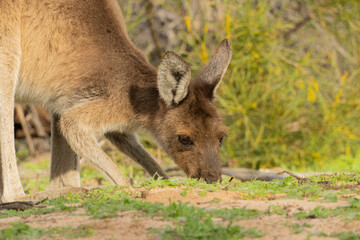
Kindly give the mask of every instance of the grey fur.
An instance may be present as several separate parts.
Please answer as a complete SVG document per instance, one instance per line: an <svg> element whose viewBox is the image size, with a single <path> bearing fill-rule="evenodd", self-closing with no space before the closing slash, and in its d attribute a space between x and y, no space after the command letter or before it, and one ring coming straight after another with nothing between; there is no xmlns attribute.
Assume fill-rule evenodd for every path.
<svg viewBox="0 0 360 240"><path fill-rule="evenodd" d="M218 87L220 82L224 75L227 69L231 59L232 53L232 51L230 43L228 39L224 39L220 44L216 50L212 57L208 63L204 68L201 73L198 77L199 80L204 81L208 84L211 85L215 85L214 88L213 96L215 96L215 93Z"/></svg>
<svg viewBox="0 0 360 240"><path fill-rule="evenodd" d="M169 107L173 103L177 104L183 100L186 96L188 92L188 86L190 82L191 78L191 70L188 64L184 61L175 53L171 52L167 52L164 56L158 68L158 87L160 96Z"/></svg>

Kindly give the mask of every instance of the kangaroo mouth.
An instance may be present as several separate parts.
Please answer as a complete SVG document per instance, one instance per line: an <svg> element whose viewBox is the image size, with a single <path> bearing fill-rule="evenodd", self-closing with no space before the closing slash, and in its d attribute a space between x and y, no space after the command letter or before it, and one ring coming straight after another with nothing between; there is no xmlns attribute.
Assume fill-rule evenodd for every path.
<svg viewBox="0 0 360 240"><path fill-rule="evenodd" d="M205 172L204 173L200 170L202 169L198 169L196 173L187 175L191 178L200 179L204 179L204 181L210 184L214 182L217 182L218 180L222 181L222 179L221 172L217 174L213 173Z"/></svg>
<svg viewBox="0 0 360 240"><path fill-rule="evenodd" d="M204 178L205 181L210 184L218 181L221 182L222 182L222 177L220 176L218 177L208 177Z"/></svg>

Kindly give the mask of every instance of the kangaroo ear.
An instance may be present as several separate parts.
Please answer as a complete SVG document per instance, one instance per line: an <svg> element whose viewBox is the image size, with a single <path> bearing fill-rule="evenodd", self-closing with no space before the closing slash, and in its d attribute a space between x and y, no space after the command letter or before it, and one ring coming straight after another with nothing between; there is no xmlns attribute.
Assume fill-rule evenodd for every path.
<svg viewBox="0 0 360 240"><path fill-rule="evenodd" d="M231 59L232 51L230 43L228 39L224 39L220 44L216 50L212 57L208 63L194 82L196 87L200 88L204 92L205 96L211 99L211 100L215 98L215 94L220 82L224 75L227 69Z"/></svg>
<svg viewBox="0 0 360 240"><path fill-rule="evenodd" d="M191 78L191 70L188 64L179 56L173 52L167 52L163 57L160 64L158 68L158 72L157 77L159 94L161 98L169 106L173 104L177 104L185 98L188 92L188 86L190 82Z"/></svg>

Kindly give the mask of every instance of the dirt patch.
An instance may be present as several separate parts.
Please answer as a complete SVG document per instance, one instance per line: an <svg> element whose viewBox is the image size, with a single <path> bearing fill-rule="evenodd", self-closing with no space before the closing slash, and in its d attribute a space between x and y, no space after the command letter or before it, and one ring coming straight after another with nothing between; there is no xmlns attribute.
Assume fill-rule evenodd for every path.
<svg viewBox="0 0 360 240"><path fill-rule="evenodd" d="M10 223L20 221L25 223L32 227L37 228L41 227L48 230L49 228L70 226L73 228L77 228L84 225L93 227L95 231L91 237L81 238L90 240L103 239L135 239L133 240L141 239L152 240L157 238L156 234L148 234L148 231L155 228L161 229L172 223L155 218L144 217L139 213L135 211L119 212L115 218L97 219L92 219L90 216L74 215L83 213L83 209L77 210L79 211L69 213L67 212L62 212L39 215L34 215L22 218L18 217L14 217L5 219L0 219L0 229L10 227ZM40 239L49 239L49 237L44 237Z"/></svg>
<svg viewBox="0 0 360 240"><path fill-rule="evenodd" d="M157 203L162 203L167 204L170 202L176 202L180 201L184 202L188 202L194 205L198 205L216 202L218 198L218 200L226 202L232 201L238 199L243 199L240 193L220 190L213 192L211 192L199 189L193 189L191 190L179 187L173 188L175 187L165 187L163 188L155 188L148 190L139 190L143 199L150 202Z"/></svg>
<svg viewBox="0 0 360 240"><path fill-rule="evenodd" d="M237 221L236 223L249 228L258 228L266 234L260 240L284 239L299 240L307 239L307 236L311 234L316 234L321 232L326 233L330 235L333 233L345 232L352 231L358 234L360 233L360 221L355 221L349 222L343 221L341 217L335 217L323 219L296 219L289 216L277 215L269 216L257 218L259 219ZM309 239L311 240L320 239L335 239L337 238L323 237L319 237L315 235ZM297 233L295 226L297 223L299 227L304 226L309 226L304 228Z"/></svg>
<svg viewBox="0 0 360 240"><path fill-rule="evenodd" d="M251 209L255 209L263 211L267 210L271 206L282 206L290 213L301 211L308 211L313 209L318 206L322 206L328 208L335 208L339 206L345 206L349 203L343 199L336 202L324 202L293 199L278 199L285 196L282 194L278 194L266 199L248 200L244 200L242 195L238 192L226 191L220 190L212 192L204 191L200 189L185 190L184 188L178 188L166 187L164 188L155 188L148 190L140 190L143 199L150 202L167 204L170 202L179 202L177 201L186 202L201 207L224 208L240 208L245 207ZM184 190L186 191L186 195L184 194Z"/></svg>

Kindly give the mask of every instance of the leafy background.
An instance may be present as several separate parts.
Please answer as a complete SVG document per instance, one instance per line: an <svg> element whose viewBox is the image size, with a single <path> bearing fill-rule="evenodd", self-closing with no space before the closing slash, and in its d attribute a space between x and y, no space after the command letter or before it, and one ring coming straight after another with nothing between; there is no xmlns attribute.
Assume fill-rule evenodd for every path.
<svg viewBox="0 0 360 240"><path fill-rule="evenodd" d="M313 0L301 1L297 0L269 1L265 0L205 1L176 0L172 1L135 1L119 0L125 18L130 36L137 46L145 51L153 65L158 64L161 53L170 50L180 54L191 64L194 76L208 60L221 40L226 37L231 40L233 51L233 59L218 91L217 104L224 117L224 121L230 128L229 135L222 150L223 161L231 160L232 165L257 169L265 167L269 168L278 166L293 170L353 171L360 168L360 45L360 2L356 0Z"/></svg>

